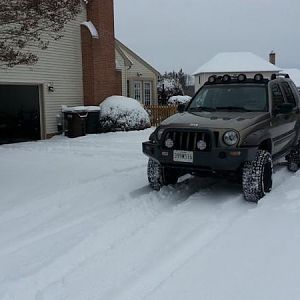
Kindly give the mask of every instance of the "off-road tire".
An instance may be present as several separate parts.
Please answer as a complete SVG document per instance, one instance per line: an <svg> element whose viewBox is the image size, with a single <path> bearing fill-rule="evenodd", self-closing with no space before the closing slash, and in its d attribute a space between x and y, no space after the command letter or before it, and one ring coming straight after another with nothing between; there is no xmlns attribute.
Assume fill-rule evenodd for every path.
<svg viewBox="0 0 300 300"><path fill-rule="evenodd" d="M162 183L162 168L160 164L154 160L150 158L148 161L147 174L150 187L155 190L159 191L161 187Z"/></svg>
<svg viewBox="0 0 300 300"><path fill-rule="evenodd" d="M292 172L297 172L299 170L300 166L300 144L298 144L294 149L293 148L287 157L286 157L288 164L288 170Z"/></svg>
<svg viewBox="0 0 300 300"><path fill-rule="evenodd" d="M270 153L264 150L258 150L256 157L253 161L249 161L244 163L243 170L242 179L243 193L246 201L253 202L257 202L266 195L265 194L270 192L272 188L272 180L273 166L272 157Z"/></svg>
<svg viewBox="0 0 300 300"><path fill-rule="evenodd" d="M164 167L164 168L157 162L154 160L150 158L148 162L148 166L147 170L148 180L151 188L155 190L159 191L162 186L172 184L176 184L178 180L178 172L175 170Z"/></svg>

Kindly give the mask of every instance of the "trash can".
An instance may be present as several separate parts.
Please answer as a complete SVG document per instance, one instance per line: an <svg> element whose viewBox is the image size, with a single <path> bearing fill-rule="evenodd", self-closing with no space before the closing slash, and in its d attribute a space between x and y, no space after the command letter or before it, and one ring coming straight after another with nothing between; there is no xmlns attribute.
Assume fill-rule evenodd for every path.
<svg viewBox="0 0 300 300"><path fill-rule="evenodd" d="M88 114L86 120L86 133L89 134L94 134L99 133L99 125L100 111L99 107L89 107L88 110Z"/></svg>
<svg viewBox="0 0 300 300"><path fill-rule="evenodd" d="M66 111L64 112L65 124L65 135L69 137L70 138L74 138L87 135L86 134L86 120L88 113L85 111Z"/></svg>

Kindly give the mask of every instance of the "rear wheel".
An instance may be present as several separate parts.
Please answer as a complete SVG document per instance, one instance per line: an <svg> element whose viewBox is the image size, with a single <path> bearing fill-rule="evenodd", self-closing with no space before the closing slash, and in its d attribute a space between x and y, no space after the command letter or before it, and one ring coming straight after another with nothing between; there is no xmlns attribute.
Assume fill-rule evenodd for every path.
<svg viewBox="0 0 300 300"><path fill-rule="evenodd" d="M300 144L299 144L292 150L291 150L290 154L286 157L288 164L288 170L292 172L297 172L299 170L300 166Z"/></svg>
<svg viewBox="0 0 300 300"><path fill-rule="evenodd" d="M266 193L270 192L272 188L272 179L273 167L272 158L270 153L264 150L258 150L255 160L246 162L243 168L242 181L244 197L248 201L257 203L260 199L264 197Z"/></svg>

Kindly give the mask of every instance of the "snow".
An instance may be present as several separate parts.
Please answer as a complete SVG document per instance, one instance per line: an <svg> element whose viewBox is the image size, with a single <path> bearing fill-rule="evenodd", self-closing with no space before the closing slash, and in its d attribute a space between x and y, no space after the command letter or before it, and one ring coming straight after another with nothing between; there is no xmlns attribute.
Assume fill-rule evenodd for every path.
<svg viewBox="0 0 300 300"><path fill-rule="evenodd" d="M99 39L99 35L98 31L95 26L91 21L86 21L81 24L81 25L85 26L90 31L92 38L97 39ZM88 3L87 1L86 3Z"/></svg>
<svg viewBox="0 0 300 300"><path fill-rule="evenodd" d="M85 112L95 112L99 111L100 113L100 107L98 106L76 106L74 107L62 106L62 112L64 113L68 113Z"/></svg>
<svg viewBox="0 0 300 300"><path fill-rule="evenodd" d="M300 173L290 174L284 165L278 165L275 169L273 190L257 205L244 202L239 185L225 180L184 176L177 185L165 187L159 192L152 191L147 184L146 171L147 159L141 152L141 142L146 140L153 129L142 131L110 133L71 139L61 136L45 141L0 146L0 175L1 189L0 212L0 300L77 300L97 299L114 300L181 300L191 299L246 300L261 299L266 300L299 299L300 289L299 283L300 271L299 249L300 245Z"/></svg>
<svg viewBox="0 0 300 300"><path fill-rule="evenodd" d="M148 113L146 111L138 101L134 99L121 96L113 96L104 100L100 105L100 119L101 127L109 130L112 129L143 129L150 126L150 121Z"/></svg>
<svg viewBox="0 0 300 300"><path fill-rule="evenodd" d="M291 68L293 69L285 69L281 72L289 74L290 77L298 88L300 88L300 70L295 68Z"/></svg>
<svg viewBox="0 0 300 300"><path fill-rule="evenodd" d="M189 102L192 98L193 97L188 96L184 96L176 95L178 96L173 96L169 98L168 103L169 105L184 104Z"/></svg>
<svg viewBox="0 0 300 300"><path fill-rule="evenodd" d="M198 75L201 73L231 73L254 72L277 72L281 70L279 67L275 66L267 61L256 55L250 52L225 52L218 54L209 61L196 70L192 75Z"/></svg>

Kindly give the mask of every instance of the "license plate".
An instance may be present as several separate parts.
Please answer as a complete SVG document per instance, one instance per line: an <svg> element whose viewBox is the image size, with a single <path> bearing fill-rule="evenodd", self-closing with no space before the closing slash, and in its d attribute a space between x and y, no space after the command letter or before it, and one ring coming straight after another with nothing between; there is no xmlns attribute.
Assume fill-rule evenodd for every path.
<svg viewBox="0 0 300 300"><path fill-rule="evenodd" d="M173 155L173 160L174 162L178 162L193 163L193 152L191 151L184 151L174 150Z"/></svg>

